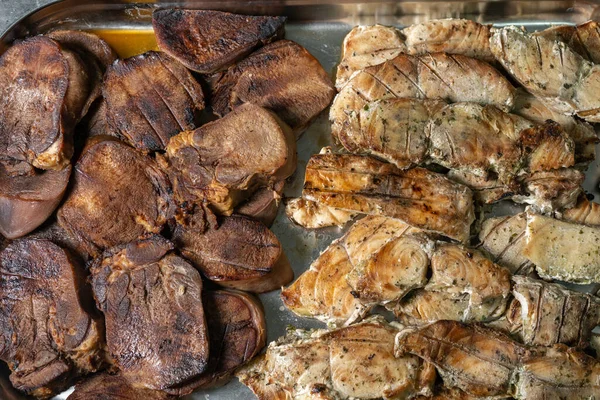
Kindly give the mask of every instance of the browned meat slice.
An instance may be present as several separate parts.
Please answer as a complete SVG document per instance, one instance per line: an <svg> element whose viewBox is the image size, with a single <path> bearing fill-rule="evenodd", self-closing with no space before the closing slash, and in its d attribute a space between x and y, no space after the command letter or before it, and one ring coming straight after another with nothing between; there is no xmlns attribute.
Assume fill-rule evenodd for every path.
<svg viewBox="0 0 600 400"><path fill-rule="evenodd" d="M600 204L588 200L584 194L578 200L575 207L564 210L561 214L561 219L571 222L592 226L600 226Z"/></svg>
<svg viewBox="0 0 600 400"><path fill-rule="evenodd" d="M492 329L477 325L466 325L453 321L442 321L420 328L410 328L400 331L396 338L395 352L398 357L407 354L414 354L435 365L444 382L445 386L458 388L473 396L490 397L494 396L500 398L510 396L512 377L520 362L528 352L526 348L504 335Z"/></svg>
<svg viewBox="0 0 600 400"><path fill-rule="evenodd" d="M191 265L172 253L173 245L158 235L145 240L136 241L112 249L96 260L91 269L93 290L97 305L105 315L107 348L116 365L127 380L137 387L160 390L179 385L200 375L207 367L209 347L205 317L202 302L202 281L200 275Z"/></svg>
<svg viewBox="0 0 600 400"><path fill-rule="evenodd" d="M561 41L569 45L570 48L585 59L596 64L600 63L600 33L597 21L589 21L576 26L570 25L565 25L555 26L533 34L554 41Z"/></svg>
<svg viewBox="0 0 600 400"><path fill-rule="evenodd" d="M381 215L399 219L415 227L439 233L460 241L466 241L469 236L470 226L474 219L472 193L467 187L450 181L442 175L420 168L416 168L404 171L397 168L393 165L364 156L340 154L321 154L311 157L307 166L303 193L303 197L331 207L373 215Z"/></svg>
<svg viewBox="0 0 600 400"><path fill-rule="evenodd" d="M529 345L550 346L560 343L575 347L586 348L589 344L589 340L593 329L600 324L600 298L590 294L569 290L560 285L521 276L513 276L513 292L514 299L511 308L515 310L506 314L517 317L510 321L514 327L512 330L518 332L523 342Z"/></svg>
<svg viewBox="0 0 600 400"><path fill-rule="evenodd" d="M319 63L305 48L294 42L287 40L281 40L265 46L227 70L215 85L212 100L213 111L220 116L227 114L240 104L251 103L264 107L274 112L299 135L330 103L334 96L335 90L328 75Z"/></svg>
<svg viewBox="0 0 600 400"><path fill-rule="evenodd" d="M266 325L262 305L256 297L246 293L228 290L204 292L203 297L204 306L206 311L209 337L210 341L210 355L206 371L198 378L177 388L167 389L167 392L181 396L201 388L205 389L220 386L228 382L232 377L234 370L245 364L263 349L266 339Z"/></svg>
<svg viewBox="0 0 600 400"><path fill-rule="evenodd" d="M201 206L194 206L194 208L178 218L178 224L173 233L173 240L184 256L209 279L223 286L260 293L277 289L293 280L293 273L288 260L277 237L262 223L243 216L222 217L220 224L210 210Z"/></svg>
<svg viewBox="0 0 600 400"><path fill-rule="evenodd" d="M87 251L93 255L98 254L98 250L129 242L147 233L159 233L165 223L172 214L172 203L170 197L170 189L167 178L150 158L142 155L132 148L113 138L98 136L89 143L75 167L72 189L67 199L58 211L58 220L60 225L79 241L87 244Z"/></svg>
<svg viewBox="0 0 600 400"><path fill-rule="evenodd" d="M88 262L91 258L90 254L86 252L87 246L79 241L63 228L58 223L55 218L51 218L38 228L27 236L27 238L50 241L64 249L79 262L84 263Z"/></svg>
<svg viewBox="0 0 600 400"><path fill-rule="evenodd" d="M208 200L215 209L225 215L231 214L234 207L260 186L268 186L289 177L296 169L296 145L294 135L287 126L273 114L265 109L252 104L244 104L221 119L207 124L193 131L186 131L172 138L166 150L168 164L164 167L169 173L176 197L180 203Z"/></svg>
<svg viewBox="0 0 600 400"><path fill-rule="evenodd" d="M58 206L66 190L71 172L70 165L59 171L50 170L46 171L37 171L30 175L11 176L4 166L0 164L0 234L7 238L12 239L23 236L41 225L54 211Z"/></svg>
<svg viewBox="0 0 600 400"><path fill-rule="evenodd" d="M171 137L182 131L194 129L196 125L196 113L204 108L204 99L201 86L184 66L163 53L152 51L123 60L118 60L109 67L105 75L102 91L106 104L107 121L113 129L123 136L136 148L147 152L165 149Z"/></svg>
<svg viewBox="0 0 600 400"><path fill-rule="evenodd" d="M412 398L420 394L430 396L436 373L430 363L423 362L416 357L409 355L397 358L393 354L396 329L378 317L360 323L332 331L322 330L311 332L297 330L288 336L270 344L266 353L254 362L238 371L237 375L242 383L250 387L259 400L300 398L323 399L371 399L380 398L387 399Z"/></svg>
<svg viewBox="0 0 600 400"><path fill-rule="evenodd" d="M273 188L265 187L259 189L244 202L238 206L234 211L238 214L248 216L253 218L263 223L265 226L270 227L277 216L281 200L281 196L284 188L285 181L284 180L275 183Z"/></svg>
<svg viewBox="0 0 600 400"><path fill-rule="evenodd" d="M169 400L175 398L161 391L135 387L131 384L120 374L111 374L104 372L95 375L77 384L73 393L68 396L67 400L139 400Z"/></svg>
<svg viewBox="0 0 600 400"><path fill-rule="evenodd" d="M92 309L92 300L86 287L83 265L76 265L67 252L49 241L30 239L20 239L7 246L0 255L0 331L0 358L7 362L12 371L9 379L17 389L40 398L49 398L68 387L73 379L79 375L93 372L101 366L103 358L103 325L100 319L87 312Z"/></svg>
<svg viewBox="0 0 600 400"><path fill-rule="evenodd" d="M10 370L7 365L0 361L0 397L4 400L29 400L33 398L22 393L16 390L12 385L9 379Z"/></svg>
<svg viewBox="0 0 600 400"><path fill-rule="evenodd" d="M225 68L242 58L258 47L277 39L283 36L285 17L252 16L233 14L225 12L206 10L195 10L166 9L153 11L153 26L159 48L179 61L189 69L205 74L212 73Z"/></svg>
<svg viewBox="0 0 600 400"><path fill-rule="evenodd" d="M289 200L286 205L286 214L291 221L307 229L314 229L335 226L342 227L356 216L356 213L330 207L324 205L313 201L302 198L295 198Z"/></svg>

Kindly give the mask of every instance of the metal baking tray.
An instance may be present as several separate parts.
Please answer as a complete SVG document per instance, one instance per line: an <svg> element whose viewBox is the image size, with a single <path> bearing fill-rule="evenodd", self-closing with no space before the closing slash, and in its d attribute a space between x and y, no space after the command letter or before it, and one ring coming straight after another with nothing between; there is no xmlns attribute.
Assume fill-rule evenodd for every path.
<svg viewBox="0 0 600 400"><path fill-rule="evenodd" d="M286 27L286 38L296 41L308 49L331 75L333 80L343 38L354 25L378 23L400 27L435 18L466 18L498 25L522 25L532 30L542 29L555 24L572 24L581 23L600 15L599 2L557 1L453 1L391 2L315 0L200 1L156 1L145 3L78 0L66 0L36 10L12 25L0 39L0 52L4 51L14 40L60 28L112 32L114 39L130 44L137 37L146 38L151 29L151 14L155 8L178 7L221 10L249 14L285 15L289 18ZM287 220L282 207L272 229L281 241L296 275L300 275L328 244L344 232L340 229L334 228L317 231L308 231L294 225ZM326 111L306 130L298 142L298 168L294 176L289 179L285 191L285 197L298 197L301 193L306 164L311 155L317 153L324 146L331 144L329 124ZM269 342L284 334L288 326L309 328L324 327L324 324L295 316L285 309L279 297L279 290L260 296L265 308ZM220 388L195 393L185 399L253 399L254 395L234 378L230 383ZM587 192L600 196L598 184L600 166L597 160L589 167L584 185ZM65 399L71 391L58 395L56 399ZM507 211L515 206L496 207ZM119 33L128 33L119 39L115 39Z"/></svg>

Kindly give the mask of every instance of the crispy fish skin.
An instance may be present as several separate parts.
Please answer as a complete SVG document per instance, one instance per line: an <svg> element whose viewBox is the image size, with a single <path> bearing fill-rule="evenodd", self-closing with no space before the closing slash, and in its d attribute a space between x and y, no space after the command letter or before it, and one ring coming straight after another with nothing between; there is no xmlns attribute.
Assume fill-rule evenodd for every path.
<svg viewBox="0 0 600 400"><path fill-rule="evenodd" d="M107 120L111 128L128 140L131 145L145 152L164 150L170 138L185 130L191 130L196 127L195 114L204 108L204 96L200 85L186 68L164 53L152 51L123 60L118 60L109 67L105 75L102 91L106 104Z"/></svg>
<svg viewBox="0 0 600 400"><path fill-rule="evenodd" d="M315 229L334 226L342 227L354 218L358 214L330 207L302 198L295 198L289 200L286 205L285 209L287 217L293 222L307 229Z"/></svg>
<svg viewBox="0 0 600 400"><path fill-rule="evenodd" d="M271 343L264 355L239 371L237 375L241 382L250 387L260 400L299 398L340 399L352 398L363 399L379 398L388 399L408 399L418 395L430 395L436 372L430 364L410 355L398 358L394 357L394 337L397 330L378 317L360 323L331 331L319 330L312 333L299 330L276 342Z"/></svg>
<svg viewBox="0 0 600 400"><path fill-rule="evenodd" d="M460 241L466 241L469 236L470 226L474 219L472 192L465 186L454 183L439 174L420 168L403 171L390 164L367 157L355 155L335 154L322 154L311 157L307 166L303 193L303 197L326 205L351 211L374 215L381 215L399 219L415 227L440 233Z"/></svg>
<svg viewBox="0 0 600 400"><path fill-rule="evenodd" d="M162 9L154 11L152 17L153 27L159 48L177 60L190 69L203 74L209 74L226 68L258 47L276 40L282 36L286 17L254 16L241 15L218 11L202 10Z"/></svg>
<svg viewBox="0 0 600 400"><path fill-rule="evenodd" d="M571 223L540 215L527 215L526 243L524 254L536 267L538 274L545 279L552 279L581 284L600 282L600 256L598 243L600 243L600 228Z"/></svg>

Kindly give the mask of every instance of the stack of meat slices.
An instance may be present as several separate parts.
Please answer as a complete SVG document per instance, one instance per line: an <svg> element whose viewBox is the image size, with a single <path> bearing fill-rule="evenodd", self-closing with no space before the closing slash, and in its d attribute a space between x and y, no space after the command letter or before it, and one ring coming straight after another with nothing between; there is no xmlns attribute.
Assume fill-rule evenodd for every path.
<svg viewBox="0 0 600 400"><path fill-rule="evenodd" d="M0 358L11 371L1 371L0 398L29 395L46 400L77 382L69 399L118 398L166 399L184 396L196 390L227 383L236 369L251 360L265 346L266 326L261 302L252 294L275 290L293 280L293 271L278 239L268 228L276 216L285 181L296 169L296 138L332 101L336 89L316 59L297 43L283 39L285 18L241 15L209 11L157 10L152 18L160 51L151 51L121 60L101 38L80 31L56 31L17 42L0 57L0 255ZM206 115L206 107L220 118Z"/></svg>
<svg viewBox="0 0 600 400"><path fill-rule="evenodd" d="M337 148L325 148L308 161L302 197L288 202L285 210L292 221L309 229L342 226L357 218L341 238L333 241L297 280L282 291L282 301L293 313L326 322L330 331L294 331L268 346L267 353L239 371L238 377L262 399L295 398L317 393L323 398L516 399L592 399L600 396L600 359L593 330L600 325L600 298L595 293L600 283L600 205L589 200L582 191L583 172L595 158L596 133L590 122L597 122L600 99L596 75L600 42L596 22L529 33L514 27L494 28L465 20L438 20L399 29L380 25L355 27L344 39L336 84L338 91L330 110L332 135ZM504 200L528 206L519 214L484 218L491 204ZM393 313L395 321L391 323L371 314L379 306ZM400 377L384 368L393 366Z"/></svg>

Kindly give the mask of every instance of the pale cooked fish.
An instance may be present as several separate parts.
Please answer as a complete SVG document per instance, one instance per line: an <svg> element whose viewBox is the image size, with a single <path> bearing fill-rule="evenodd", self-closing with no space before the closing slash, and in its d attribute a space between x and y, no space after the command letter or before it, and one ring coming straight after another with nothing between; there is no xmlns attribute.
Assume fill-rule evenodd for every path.
<svg viewBox="0 0 600 400"><path fill-rule="evenodd" d="M430 396L436 374L431 364L411 355L394 357L394 338L398 330L380 318L372 318L361 323L332 331L320 330L312 332L298 330L277 341L270 344L265 354L237 372L238 377L242 383L250 387L260 400L289 399L409 399L419 395Z"/></svg>
<svg viewBox="0 0 600 400"><path fill-rule="evenodd" d="M472 396L459 389L453 388L447 388L443 386L439 388L434 388L435 395L431 396L419 396L414 399L416 400L482 400L478 397Z"/></svg>
<svg viewBox="0 0 600 400"><path fill-rule="evenodd" d="M576 206L565 210L560 214L561 219L569 222L573 222L586 225L600 227L600 204L590 201L583 194L578 200Z"/></svg>
<svg viewBox="0 0 600 400"><path fill-rule="evenodd" d="M293 222L307 229L314 229L335 226L341 227L345 225L355 217L357 213L347 211L326 206L316 202L301 198L289 199L286 204L285 211L288 218Z"/></svg>
<svg viewBox="0 0 600 400"><path fill-rule="evenodd" d="M562 221L541 215L528 215L527 220L525 255L536 267L538 274L545 279L552 279L581 284L600 283L600 228Z"/></svg>
<svg viewBox="0 0 600 400"><path fill-rule="evenodd" d="M600 32L598 22L592 20L576 26L568 25L554 26L538 32L535 32L534 35L541 36L553 41L558 40L563 42L585 59L596 64L600 63Z"/></svg>
<svg viewBox="0 0 600 400"><path fill-rule="evenodd" d="M421 168L416 168L403 171L393 165L364 156L341 154L321 154L312 156L307 166L303 193L303 197L332 207L365 214L386 216L399 219L415 227L442 234L458 241L466 241L469 237L471 224L474 220L474 211L471 191L467 187L451 181L444 176Z"/></svg>

